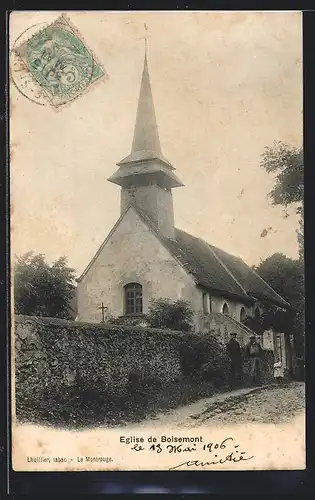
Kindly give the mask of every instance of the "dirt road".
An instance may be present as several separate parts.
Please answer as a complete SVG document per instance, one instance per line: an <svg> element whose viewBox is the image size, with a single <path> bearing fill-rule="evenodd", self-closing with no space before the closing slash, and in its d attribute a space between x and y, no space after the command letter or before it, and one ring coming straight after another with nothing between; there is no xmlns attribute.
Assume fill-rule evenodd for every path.
<svg viewBox="0 0 315 500"><path fill-rule="evenodd" d="M304 383L298 382L293 382L283 387L273 386L254 388L246 388L219 394L156 416L156 417L134 424L138 428L150 428L158 426L168 426L184 428L210 424L262 423L283 423L288 422L295 416L304 415L304 406L305 390ZM134 427L129 424L129 428Z"/></svg>

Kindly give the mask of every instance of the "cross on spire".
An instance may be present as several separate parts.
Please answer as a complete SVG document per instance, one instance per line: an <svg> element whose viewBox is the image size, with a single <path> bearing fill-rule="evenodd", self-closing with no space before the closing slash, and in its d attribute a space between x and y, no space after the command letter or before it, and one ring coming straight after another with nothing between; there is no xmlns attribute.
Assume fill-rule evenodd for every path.
<svg viewBox="0 0 315 500"><path fill-rule="evenodd" d="M145 30L143 38L144 38L145 44L145 58L147 55L147 45L148 37L147 30L148 32L148 27L146 23L144 23L144 30Z"/></svg>

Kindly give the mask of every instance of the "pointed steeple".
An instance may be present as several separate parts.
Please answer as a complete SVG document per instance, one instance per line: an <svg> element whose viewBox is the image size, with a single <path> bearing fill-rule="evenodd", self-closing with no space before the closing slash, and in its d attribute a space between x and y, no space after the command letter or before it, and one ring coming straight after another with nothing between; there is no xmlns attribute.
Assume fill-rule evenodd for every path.
<svg viewBox="0 0 315 500"><path fill-rule="evenodd" d="M145 52L143 68L134 131L133 140L130 154L118 163L119 168L108 180L121 186L127 186L155 182L162 187L170 189L175 187L184 186L174 173L175 168L171 164L162 154L155 112L149 72L148 66L147 47L147 41L145 37Z"/></svg>
<svg viewBox="0 0 315 500"><path fill-rule="evenodd" d="M148 66L147 55L147 51L145 51L144 63L137 112L131 154L135 155L139 152L155 153L157 157L161 155L161 149L155 112Z"/></svg>
<svg viewBox="0 0 315 500"><path fill-rule="evenodd" d="M174 169L168 160L162 154L156 118L148 66L147 47L147 42L145 45L145 53L143 69L135 123L133 140L130 154L117 164L118 166L146 160L158 159L171 169Z"/></svg>
<svg viewBox="0 0 315 500"><path fill-rule="evenodd" d="M132 145L130 154L116 165L120 168L107 180L121 186L121 214L130 206L135 206L148 217L159 233L166 238L175 239L174 217L172 189L183 185L174 172L175 168L162 155L152 95L147 56L147 44L145 38L145 53L143 69Z"/></svg>

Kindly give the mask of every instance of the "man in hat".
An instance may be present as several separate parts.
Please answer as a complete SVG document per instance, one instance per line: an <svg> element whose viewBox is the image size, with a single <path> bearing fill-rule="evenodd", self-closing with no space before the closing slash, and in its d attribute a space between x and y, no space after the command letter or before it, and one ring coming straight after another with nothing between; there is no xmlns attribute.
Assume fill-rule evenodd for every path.
<svg viewBox="0 0 315 500"><path fill-rule="evenodd" d="M230 387L232 388L241 382L242 374L241 370L242 368L242 363L241 348L239 343L236 338L237 334L233 332L230 336L230 340L227 346L227 350L230 360Z"/></svg>
<svg viewBox="0 0 315 500"><path fill-rule="evenodd" d="M251 379L252 385L261 385L261 365L262 349L256 337L253 333L250 337L249 342L245 349L245 359L250 360L250 369Z"/></svg>

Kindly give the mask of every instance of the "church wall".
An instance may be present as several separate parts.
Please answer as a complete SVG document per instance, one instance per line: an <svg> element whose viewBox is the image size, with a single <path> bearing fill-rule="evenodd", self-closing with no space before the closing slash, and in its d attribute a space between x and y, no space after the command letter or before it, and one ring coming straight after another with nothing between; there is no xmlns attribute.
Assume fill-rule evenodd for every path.
<svg viewBox="0 0 315 500"><path fill-rule="evenodd" d="M247 306L249 305L234 300L229 298L226 298L218 296L211 295L211 300L212 312L217 313L222 313L224 304L225 302L228 306L229 310L229 314L234 320L240 321L240 316L242 307L244 307L245 311L247 315L252 315L252 306Z"/></svg>
<svg viewBox="0 0 315 500"><path fill-rule="evenodd" d="M108 313L116 317L124 314L124 285L131 282L136 282L141 284L143 288L143 313L147 312L150 300L163 297L173 300L182 299L190 302L197 315L202 309L202 292L196 287L193 279L174 258L131 207L125 215L88 271L78 284L78 315L77 320L99 322L101 318L101 311L99 307L103 301Z"/></svg>
<svg viewBox="0 0 315 500"><path fill-rule="evenodd" d="M158 228L161 233L167 237L174 239L175 238L174 223L174 219L173 198L171 190L164 189L160 187L157 187L157 206L159 217L158 224Z"/></svg>
<svg viewBox="0 0 315 500"><path fill-rule="evenodd" d="M137 206L149 216L152 221L157 225L157 228L165 237L174 238L174 220L173 199L171 191L160 187L154 183L150 185L140 186L133 186L129 188L122 188L121 193L121 214L132 202L136 202Z"/></svg>
<svg viewBox="0 0 315 500"><path fill-rule="evenodd" d="M235 325L234 322L229 321L228 317L229 317L241 324L241 310L243 306L245 310L245 315L252 315L252 306L227 298L218 295L214 295L201 288L202 294L207 293L208 299L205 303L202 296L201 298L203 306L198 315L198 321L197 323L198 331L207 333L206 332L212 329L212 323L217 323L221 326L213 328L217 333L219 337L221 336L224 342L229 335L236 328L239 332L248 342L248 331L244 331L241 325ZM223 311L223 307L226 302L229 308L227 320L223 319L227 316L222 317ZM204 303L209 304L206 312L204 309Z"/></svg>
<svg viewBox="0 0 315 500"><path fill-rule="evenodd" d="M242 347L245 347L249 341L250 331L247 329L243 328L242 324L233 322L229 316L214 313L204 318L204 333L213 332L219 340L220 339L225 344L227 344L230 338L231 333L237 333L237 338L240 343Z"/></svg>
<svg viewBox="0 0 315 500"><path fill-rule="evenodd" d="M152 221L157 224L158 220L157 213L157 186L153 184L154 185L140 186L132 186L128 188L121 188L121 213L123 213L128 206L133 202L136 202L137 206L142 210L148 214Z"/></svg>

